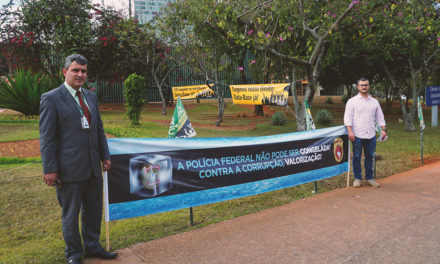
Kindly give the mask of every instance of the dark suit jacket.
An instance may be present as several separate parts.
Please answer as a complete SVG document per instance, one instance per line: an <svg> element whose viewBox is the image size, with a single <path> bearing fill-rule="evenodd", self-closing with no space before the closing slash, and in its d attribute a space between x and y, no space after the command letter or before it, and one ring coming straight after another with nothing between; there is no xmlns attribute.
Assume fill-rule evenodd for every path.
<svg viewBox="0 0 440 264"><path fill-rule="evenodd" d="M44 173L58 172L58 176L62 182L75 182L85 180L93 173L97 177L101 177L101 161L110 159L108 147L98 107L97 96L88 90L82 89L90 109L91 116L90 129L82 129L80 120L81 113L75 100L64 85L43 94L40 101L40 120L39 124L40 134L40 149L42 160Z"/></svg>

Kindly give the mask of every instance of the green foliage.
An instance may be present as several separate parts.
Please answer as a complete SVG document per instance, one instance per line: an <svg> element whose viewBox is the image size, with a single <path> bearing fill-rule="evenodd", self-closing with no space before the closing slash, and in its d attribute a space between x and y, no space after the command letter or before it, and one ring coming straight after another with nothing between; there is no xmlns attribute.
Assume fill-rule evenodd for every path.
<svg viewBox="0 0 440 264"><path fill-rule="evenodd" d="M404 94L415 97L410 99L416 100L417 96L422 94L427 84L434 76L438 75L436 71L440 62L440 11L437 0L421 0L417 1L360 1L353 11L352 16L341 24L342 31L331 39L332 43L329 47L329 54L327 62L323 67L321 82L324 86L335 86L341 84L351 85L360 77L367 77L374 86L380 81L384 95L393 95ZM416 104L408 104L401 108L403 117L408 130L413 130L412 121L416 115ZM391 98L387 98L387 108L391 109Z"/></svg>
<svg viewBox="0 0 440 264"><path fill-rule="evenodd" d="M317 123L321 124L326 126L331 124L332 120L332 116L330 112L331 111L329 111L325 109L322 109L318 111L316 115L316 119Z"/></svg>
<svg viewBox="0 0 440 264"><path fill-rule="evenodd" d="M54 74L59 71L63 55L75 52L86 55L90 53L84 51L89 48L93 38L91 35L91 12L88 11L93 7L88 0L79 0L75 1L71 0L62 1L50 0L23 0L20 4L20 8L17 8L5 23L0 32L5 38L5 53L13 68L29 68L33 70L43 70ZM17 23L13 18L18 18L21 23ZM54 56L56 54L61 57Z"/></svg>
<svg viewBox="0 0 440 264"><path fill-rule="evenodd" d="M120 66L118 62L122 65L131 65L131 67L141 67L127 62L135 57L133 53L123 58L127 53L120 52L124 49L123 43L117 40L114 33L121 29L117 28L118 21L123 20L120 12L96 4L92 5L91 0L67 0L63 1L53 0L24 0L18 1L20 6L9 10L0 8L0 39L2 39L2 51L5 61L12 69L23 68L35 71L44 71L55 75L62 68L65 56L74 53L80 53L88 58L90 67L88 69L89 77L103 76L103 78L109 77L116 72L115 67Z"/></svg>
<svg viewBox="0 0 440 264"><path fill-rule="evenodd" d="M92 56L91 64L99 64L99 67L94 68L92 74L95 73L98 78L110 80L125 80L131 73L136 73L145 77L148 70L146 55L150 51L147 44L150 40L150 35L143 29L143 25L138 24L137 20L133 19L126 19L110 12L108 10L101 14L98 18L99 23L96 32L97 41L94 45L98 48Z"/></svg>
<svg viewBox="0 0 440 264"><path fill-rule="evenodd" d="M41 162L41 158L26 158L8 157L0 157L0 164L24 164Z"/></svg>
<svg viewBox="0 0 440 264"><path fill-rule="evenodd" d="M40 72L34 74L29 70L23 70L21 69L14 72L12 76L8 76L4 79L0 79L0 108L5 108L17 111L27 115L39 115L39 110L40 98L43 93L59 85L58 78L52 78Z"/></svg>
<svg viewBox="0 0 440 264"><path fill-rule="evenodd" d="M136 74L132 74L124 81L124 88L123 93L124 97L127 107L127 115L131 121L132 126L138 126L140 125L139 121L141 108L147 102L144 98L145 88L145 78Z"/></svg>
<svg viewBox="0 0 440 264"><path fill-rule="evenodd" d="M281 126L285 124L286 120L284 115L283 112L279 111L278 111L274 113L271 118L271 124L274 125L279 125Z"/></svg>
<svg viewBox="0 0 440 264"><path fill-rule="evenodd" d="M331 97L327 97L326 102L325 100L325 104L333 104L333 101Z"/></svg>

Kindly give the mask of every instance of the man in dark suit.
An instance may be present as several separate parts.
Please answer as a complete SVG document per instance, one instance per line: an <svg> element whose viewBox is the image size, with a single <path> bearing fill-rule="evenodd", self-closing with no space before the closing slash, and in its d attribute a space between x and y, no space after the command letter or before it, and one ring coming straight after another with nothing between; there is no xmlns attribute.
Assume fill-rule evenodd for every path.
<svg viewBox="0 0 440 264"><path fill-rule="evenodd" d="M80 87L85 83L87 76L87 59L80 54L73 54L66 58L63 70L65 81L61 86L42 95L40 103L40 148L43 166L45 183L49 186L55 186L58 200L62 210L62 222L63 234L66 245L65 253L68 263L82 263L81 258L83 251L81 236L83 241L85 257L95 257L105 259L114 259L118 254L104 250L99 241L101 229L103 188L102 169L106 171L110 169L111 163L106 137L104 132L96 95ZM78 218L81 210L82 231L80 236Z"/></svg>

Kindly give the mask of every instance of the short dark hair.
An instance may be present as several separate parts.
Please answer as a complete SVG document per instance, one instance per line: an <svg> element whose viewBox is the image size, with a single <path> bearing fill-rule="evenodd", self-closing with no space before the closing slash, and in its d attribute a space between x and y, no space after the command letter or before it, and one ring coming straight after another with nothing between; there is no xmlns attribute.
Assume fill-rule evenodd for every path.
<svg viewBox="0 0 440 264"><path fill-rule="evenodd" d="M67 69L70 67L70 66L74 61L81 65L85 65L87 64L87 60L83 55L77 54L74 54L67 56L65 60L64 68Z"/></svg>
<svg viewBox="0 0 440 264"><path fill-rule="evenodd" d="M357 85L359 85L359 82L362 81L368 81L370 83L368 79L364 77L361 77L359 80L358 78Z"/></svg>

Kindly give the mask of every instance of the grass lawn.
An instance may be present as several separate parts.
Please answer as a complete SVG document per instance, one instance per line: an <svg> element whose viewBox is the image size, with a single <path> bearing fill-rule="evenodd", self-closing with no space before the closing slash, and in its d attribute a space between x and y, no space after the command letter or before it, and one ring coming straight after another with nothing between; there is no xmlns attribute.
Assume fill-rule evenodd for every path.
<svg viewBox="0 0 440 264"><path fill-rule="evenodd" d="M60 209L56 199L54 189L46 186L42 179L42 166L38 159L21 159L0 157L0 263L63 263L64 243L61 230ZM224 202L201 206L194 208L194 226L190 225L188 209L110 222L110 240L113 249L123 248L138 243L178 233L294 201L314 194L314 184L310 183L281 190ZM253 108L228 103L222 127L216 128L214 124L217 119L217 110L215 102L204 102L200 104L183 102L189 117L197 133L197 137L226 137L271 135L296 131L295 119L285 107L265 106L266 117L254 117ZM390 138L385 142L377 142L377 152L380 156L377 162L377 178L383 178L416 167L420 165L420 132L405 132L403 123L399 123L400 111L396 106L391 115L385 115ZM102 106L102 117L106 133L119 137L166 137L174 107L169 107L167 116L160 115L160 106L151 104L143 108L141 116L141 126L137 128L131 127L122 107ZM38 120L0 116L0 142L6 142L38 138ZM426 108L425 113L427 128L424 132L424 161L440 160L440 128L430 128L430 111ZM334 120L331 126L341 125L344 107L341 103L327 104L316 102L312 109L314 116L319 109L326 109L330 111ZM337 188L345 188L346 174L318 182L318 192L324 192ZM271 126L270 121L270 114L276 111L283 111L288 116L285 126ZM101 240L105 244L105 226L103 221L103 229Z"/></svg>

